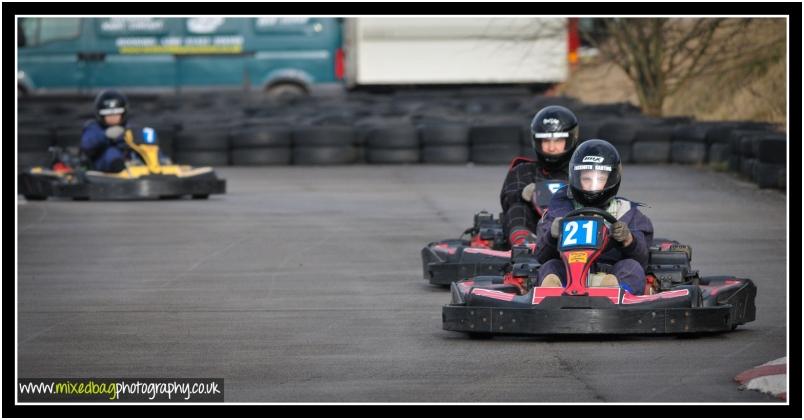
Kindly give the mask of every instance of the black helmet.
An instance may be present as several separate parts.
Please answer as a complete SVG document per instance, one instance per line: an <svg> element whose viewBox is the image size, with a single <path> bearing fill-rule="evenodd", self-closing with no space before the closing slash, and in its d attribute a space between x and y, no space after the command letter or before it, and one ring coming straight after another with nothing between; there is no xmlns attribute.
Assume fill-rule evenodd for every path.
<svg viewBox="0 0 804 420"><path fill-rule="evenodd" d="M582 205L588 207L604 208L618 191L620 185L622 169L619 153L613 145L606 141L597 139L585 141L579 145L572 155L569 165L569 196ZM584 190L584 185L589 190Z"/></svg>
<svg viewBox="0 0 804 420"><path fill-rule="evenodd" d="M125 124L126 122L128 106L126 97L120 92L113 90L104 90L97 95L95 102L96 120L103 126L105 127L104 116L109 115L121 114L122 116L121 124Z"/></svg>
<svg viewBox="0 0 804 420"><path fill-rule="evenodd" d="M531 142L535 152L539 157L541 161L551 168L558 168L566 165L567 161L577 145L579 136L579 127L578 120L574 113L565 107L559 106L548 106L539 111L534 117L531 123ZM566 141L563 153L556 155L548 155L543 153L541 145L542 139L562 138L566 139Z"/></svg>

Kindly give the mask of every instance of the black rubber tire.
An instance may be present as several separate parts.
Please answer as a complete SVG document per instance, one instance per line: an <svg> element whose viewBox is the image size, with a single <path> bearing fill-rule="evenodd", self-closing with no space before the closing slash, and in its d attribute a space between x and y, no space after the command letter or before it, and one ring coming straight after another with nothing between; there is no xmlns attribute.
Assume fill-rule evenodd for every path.
<svg viewBox="0 0 804 420"><path fill-rule="evenodd" d="M230 144L233 149L258 148L286 148L291 146L292 142L292 131L287 127L250 127L246 128L233 130L230 134Z"/></svg>
<svg viewBox="0 0 804 420"><path fill-rule="evenodd" d="M443 124L431 123L420 126L420 137L421 143L424 147L433 146L466 146L469 142L469 133L470 129L468 125L456 123L445 123Z"/></svg>
<svg viewBox="0 0 804 420"><path fill-rule="evenodd" d="M305 88L295 83L279 83L265 89L265 94L267 98L279 101L288 101L297 100L308 96L309 94Z"/></svg>
<svg viewBox="0 0 804 420"><path fill-rule="evenodd" d="M340 126L306 126L294 128L292 136L293 140L293 145L297 147L309 148L314 146L337 147L350 147L356 144L356 135L355 131L352 127Z"/></svg>
<svg viewBox="0 0 804 420"><path fill-rule="evenodd" d="M585 119L579 116L579 141L584 141L586 140L599 138L599 131L601 127L609 122L609 120L595 119ZM530 132L529 128L527 132Z"/></svg>
<svg viewBox="0 0 804 420"><path fill-rule="evenodd" d="M785 170L786 166L783 164L764 163L759 161L756 161L753 166L752 171L753 171L752 178L755 183L761 188L778 188L780 174Z"/></svg>
<svg viewBox="0 0 804 420"><path fill-rule="evenodd" d="M370 149L411 149L419 147L419 141L417 129L412 125L397 125L399 126L377 127L368 131L366 138L366 146Z"/></svg>
<svg viewBox="0 0 804 420"><path fill-rule="evenodd" d="M292 161L294 165L337 165L354 163L357 159L357 154L354 146L319 146L315 147L296 147L292 149Z"/></svg>
<svg viewBox="0 0 804 420"><path fill-rule="evenodd" d="M753 154L760 162L774 164L784 164L787 160L787 149L786 151L787 141L784 135L777 135L757 138L753 144Z"/></svg>
<svg viewBox="0 0 804 420"><path fill-rule="evenodd" d="M755 148L753 143L757 141L757 138L753 136L743 136L740 140L739 147L740 153L743 157L748 158L755 158L754 152Z"/></svg>
<svg viewBox="0 0 804 420"><path fill-rule="evenodd" d="M487 145L482 144L478 145L473 145L470 149L470 160L475 163L480 164L507 164L511 162L513 158L519 155L521 150L519 144L503 144Z"/></svg>
<svg viewBox="0 0 804 420"><path fill-rule="evenodd" d="M521 126L517 125L478 125L470 128L469 142L472 146L505 145L513 144L518 146L521 142L522 130Z"/></svg>
<svg viewBox="0 0 804 420"><path fill-rule="evenodd" d="M80 145L82 133L83 133L83 124L74 123L67 126L63 126L57 127L54 131L54 145L64 147L76 146Z"/></svg>
<svg viewBox="0 0 804 420"><path fill-rule="evenodd" d="M179 150L174 153L174 161L176 164L196 166L227 166L229 162L229 154L228 150Z"/></svg>
<svg viewBox="0 0 804 420"><path fill-rule="evenodd" d="M19 129L18 136L18 151L24 151L39 152L46 151L54 144L55 140L54 134L51 130L39 128L30 128L24 127Z"/></svg>
<svg viewBox="0 0 804 420"><path fill-rule="evenodd" d="M366 162L374 164L408 164L417 163L420 161L421 157L420 149L388 149L366 148Z"/></svg>
<svg viewBox="0 0 804 420"><path fill-rule="evenodd" d="M619 154L622 163L632 163L633 159L633 148L631 143L611 143L617 150Z"/></svg>
<svg viewBox="0 0 804 420"><path fill-rule="evenodd" d="M783 167L779 172L778 177L777 188L784 191L786 190L787 180L787 172L786 167Z"/></svg>
<svg viewBox="0 0 804 420"><path fill-rule="evenodd" d="M642 129L645 124L640 119L632 118L621 120L608 121L598 129L597 137L613 144L632 144L636 138L637 130Z"/></svg>
<svg viewBox="0 0 804 420"><path fill-rule="evenodd" d="M703 164L706 160L706 144L703 142L676 142L674 141L671 146L671 160L673 163L686 164Z"/></svg>
<svg viewBox="0 0 804 420"><path fill-rule="evenodd" d="M174 139L174 149L177 152L196 151L216 151L228 150L229 146L228 141L228 132L219 129L218 130L192 131L183 131Z"/></svg>
<svg viewBox="0 0 804 420"><path fill-rule="evenodd" d="M191 196L193 200L203 199L207 199L209 198L209 194L196 194Z"/></svg>
<svg viewBox="0 0 804 420"><path fill-rule="evenodd" d="M670 128L671 132L671 140L674 142L701 143L705 143L707 131L711 128L704 124L683 124Z"/></svg>
<svg viewBox="0 0 804 420"><path fill-rule="evenodd" d="M632 159L633 163L668 163L670 160L670 155L671 143L664 141L655 142L653 141L637 141L632 146Z"/></svg>
<svg viewBox="0 0 804 420"><path fill-rule="evenodd" d="M675 132L672 127L662 126L650 126L646 127L643 127L636 130L635 137L635 143L643 142L647 142L655 144L664 143L670 143Z"/></svg>
<svg viewBox="0 0 804 420"><path fill-rule="evenodd" d="M731 146L726 143L712 143L709 147L708 158L708 162L714 164L728 164L731 156Z"/></svg>
<svg viewBox="0 0 804 420"><path fill-rule="evenodd" d="M231 164L237 166L250 166L273 165L289 165L291 162L291 147L267 147L265 148L254 148L232 149L231 154Z"/></svg>
<svg viewBox="0 0 804 420"><path fill-rule="evenodd" d="M465 145L459 145L457 146L427 146L423 148L421 154L422 162L427 163L458 164L463 164L469 162L469 148Z"/></svg>
<svg viewBox="0 0 804 420"><path fill-rule="evenodd" d="M756 163L756 159L750 158L742 157L740 161L740 174L744 177L749 179L753 179L754 167Z"/></svg>

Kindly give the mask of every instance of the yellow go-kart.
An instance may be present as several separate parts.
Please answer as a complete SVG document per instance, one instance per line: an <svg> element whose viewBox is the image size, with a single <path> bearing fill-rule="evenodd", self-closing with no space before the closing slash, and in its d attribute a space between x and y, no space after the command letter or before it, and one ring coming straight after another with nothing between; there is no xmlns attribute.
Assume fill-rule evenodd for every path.
<svg viewBox="0 0 804 420"><path fill-rule="evenodd" d="M126 161L124 170L116 173L109 173L85 169L80 163L80 157L74 154L64 153L57 149L53 150L55 155L54 162L48 167L34 167L21 173L19 180L19 191L27 200L44 200L50 197L60 197L81 200L128 200L191 197L195 199L206 199L211 194L225 194L226 180L218 178L212 167L193 167L186 165L177 165L164 158L160 159L159 147L155 136L135 136L134 131L126 128L123 137L126 145L132 152L132 158Z"/></svg>

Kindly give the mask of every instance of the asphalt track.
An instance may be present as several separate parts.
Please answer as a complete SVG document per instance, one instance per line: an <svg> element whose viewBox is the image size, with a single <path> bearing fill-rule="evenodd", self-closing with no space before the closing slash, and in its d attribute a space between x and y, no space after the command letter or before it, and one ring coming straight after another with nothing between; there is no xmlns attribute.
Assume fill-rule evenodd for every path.
<svg viewBox="0 0 804 420"><path fill-rule="evenodd" d="M89 202L58 201L18 202L18 377L224 377L226 402L779 402L772 397L755 391L740 391L733 377L747 369L787 355L787 237L785 195L775 190L762 190L731 175L688 166L629 166L625 168L621 195L645 203L658 235L693 245L693 267L705 275L730 274L753 279L757 286L757 320L730 333L688 338L666 337L516 337L475 340L441 329L441 306L449 301L447 290L430 286L422 278L419 251L428 241L458 236L477 210L499 211L498 193L506 168L501 166L384 166L221 168L217 171L228 180L228 193L205 201Z"/></svg>

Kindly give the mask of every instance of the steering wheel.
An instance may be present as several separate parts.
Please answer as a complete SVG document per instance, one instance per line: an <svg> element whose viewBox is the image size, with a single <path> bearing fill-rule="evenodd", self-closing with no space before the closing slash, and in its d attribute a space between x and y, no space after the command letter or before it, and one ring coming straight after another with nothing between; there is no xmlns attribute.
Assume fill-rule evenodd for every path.
<svg viewBox="0 0 804 420"><path fill-rule="evenodd" d="M612 224L616 223L618 220L613 216L609 213L605 211L598 208L592 207L584 207L574 210L573 210L563 216L565 218L582 215L589 214L596 216L602 217L606 221Z"/></svg>

